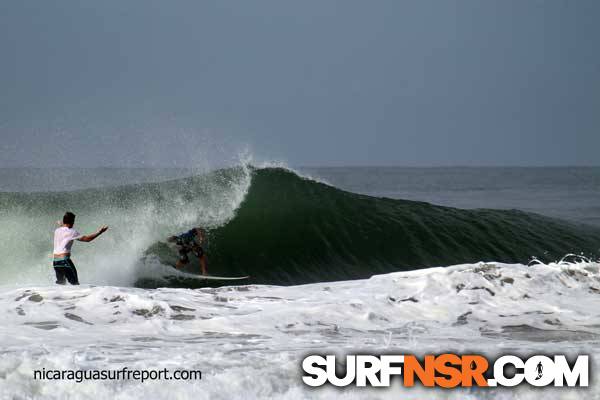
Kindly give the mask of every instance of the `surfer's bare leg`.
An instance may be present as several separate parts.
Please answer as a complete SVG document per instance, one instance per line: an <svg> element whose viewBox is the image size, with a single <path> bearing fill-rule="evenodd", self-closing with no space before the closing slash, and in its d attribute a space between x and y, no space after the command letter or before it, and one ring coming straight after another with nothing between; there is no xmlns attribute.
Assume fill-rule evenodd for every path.
<svg viewBox="0 0 600 400"><path fill-rule="evenodd" d="M184 268L182 267L186 265L189 263L189 259L179 259L176 263L175 267L178 269Z"/></svg>
<svg viewBox="0 0 600 400"><path fill-rule="evenodd" d="M201 255L203 256L199 258L200 266L201 271L202 275L207 275L207 270L206 263L207 265L206 255Z"/></svg>

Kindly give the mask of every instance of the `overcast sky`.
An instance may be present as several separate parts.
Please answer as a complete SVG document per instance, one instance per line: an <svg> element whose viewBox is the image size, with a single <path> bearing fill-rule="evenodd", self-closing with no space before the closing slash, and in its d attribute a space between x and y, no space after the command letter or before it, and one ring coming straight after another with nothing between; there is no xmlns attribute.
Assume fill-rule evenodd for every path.
<svg viewBox="0 0 600 400"><path fill-rule="evenodd" d="M3 0L0 6L0 166L193 166L229 157L245 147L258 159L274 159L300 165L600 165L600 1L467 0L457 1L348 1L311 0L287 1L157 1Z"/></svg>

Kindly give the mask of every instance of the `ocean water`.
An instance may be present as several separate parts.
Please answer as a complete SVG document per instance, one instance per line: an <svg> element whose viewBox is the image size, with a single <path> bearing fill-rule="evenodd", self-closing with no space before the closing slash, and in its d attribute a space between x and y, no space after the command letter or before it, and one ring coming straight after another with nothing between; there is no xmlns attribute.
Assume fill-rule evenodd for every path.
<svg viewBox="0 0 600 400"><path fill-rule="evenodd" d="M301 168L297 170L243 166L215 171L179 170L66 170L0 169L0 318L0 399L266 398L457 398L599 398L600 391L592 375L591 387L578 389L533 388L441 390L393 387L388 390L308 388L302 384L301 359L310 353L482 353L493 357L502 354L591 354L593 375L596 354L600 348L600 264L596 261L600 242L598 197L600 176L599 168L447 168ZM253 278L239 286L205 287L205 282L179 273L168 266L174 256L164 239L197 224L209 227L209 271L216 275L250 274ZM74 252L82 286L54 286L50 260L52 230L66 208L78 213L77 227L86 233L107 222L112 228L92 244L75 243ZM122 369L177 369L202 370L201 381L58 381L33 379L34 369Z"/></svg>
<svg viewBox="0 0 600 400"><path fill-rule="evenodd" d="M519 209L582 223L600 225L600 167L546 167L542 168L530 167L444 167L418 168L396 167L347 167L345 168L305 168L308 174L316 176L346 190L370 195L429 202L435 204L461 208Z"/></svg>

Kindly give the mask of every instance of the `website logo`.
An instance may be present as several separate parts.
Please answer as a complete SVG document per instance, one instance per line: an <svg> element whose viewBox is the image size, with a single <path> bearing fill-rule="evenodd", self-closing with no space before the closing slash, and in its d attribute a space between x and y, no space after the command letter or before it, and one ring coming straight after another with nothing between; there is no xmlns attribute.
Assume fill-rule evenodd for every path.
<svg viewBox="0 0 600 400"><path fill-rule="evenodd" d="M460 355L447 353L438 355L426 355L421 360L414 355L348 355L341 359L334 355L309 355L301 362L304 373L302 379L307 386L317 387L328 384L340 387L352 386L361 387L388 387L392 378L396 376L402 381L403 386L411 387L418 383L425 387L455 388L460 387L494 387L498 386L511 387L524 383L538 387L548 386L587 387L589 383L589 355L579 355L571 365L564 355L536 355L523 359L514 355L504 355L492 362L482 355Z"/></svg>

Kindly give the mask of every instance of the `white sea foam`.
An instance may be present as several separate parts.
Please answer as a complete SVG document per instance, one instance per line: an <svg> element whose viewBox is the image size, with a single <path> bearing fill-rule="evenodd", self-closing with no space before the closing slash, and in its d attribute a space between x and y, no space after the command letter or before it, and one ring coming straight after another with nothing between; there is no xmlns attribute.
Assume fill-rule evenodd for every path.
<svg viewBox="0 0 600 400"><path fill-rule="evenodd" d="M353 389L342 391L329 388L310 390L302 385L300 363L306 354L335 352L339 354L358 352L403 353L476 352L494 356L504 353L527 355L541 353L592 354L592 360L600 345L600 263L528 265L493 263L477 263L375 276L368 280L322 283L290 287L246 286L191 290L166 288L152 290L104 286L0 288L0 339L3 355L0 359L0 399L48 398L53 399L76 398L92 399L175 398L223 399L242 398L440 398L505 398L538 399L541 394L548 398L592 398L600 395L598 387L570 390L520 388L513 390L500 389L439 391L429 389L396 387L386 390ZM118 369L126 366L131 369L199 369L203 371L202 381L163 381L65 382L33 380L33 369Z"/></svg>

